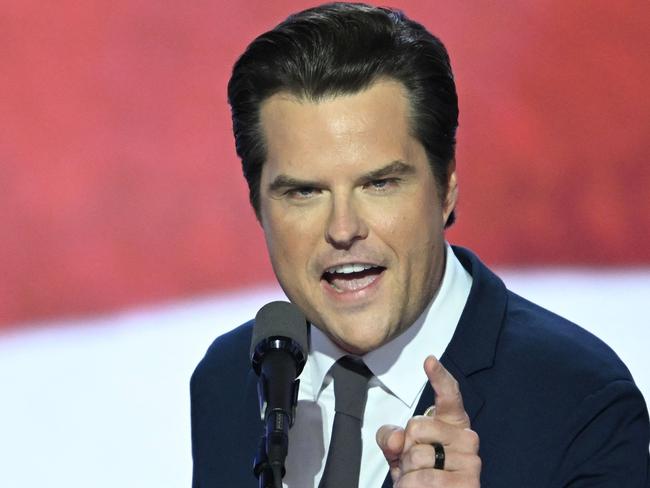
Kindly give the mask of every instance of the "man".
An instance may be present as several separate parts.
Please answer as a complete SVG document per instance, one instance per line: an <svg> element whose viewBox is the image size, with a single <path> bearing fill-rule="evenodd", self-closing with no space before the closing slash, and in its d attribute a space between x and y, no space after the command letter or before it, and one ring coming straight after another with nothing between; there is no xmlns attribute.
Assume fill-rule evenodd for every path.
<svg viewBox="0 0 650 488"><path fill-rule="evenodd" d="M438 39L399 12L356 4L331 4L300 12L255 40L237 62L228 88L236 143L250 190L250 199L264 232L275 275L289 299L303 311L311 325L309 358L302 375L296 422L291 430L285 487L317 487L326 468L334 415L333 365L346 355L362 360L371 373L361 431L362 447L358 486L515 487L648 486L648 416L644 401L626 369L607 346L583 330L507 291L501 281L468 250L447 246L443 230L453 222L458 190L454 154L458 112L455 87L447 53ZM217 339L195 371L191 384L194 487L256 486L251 464L262 429L248 352L252 322Z"/></svg>

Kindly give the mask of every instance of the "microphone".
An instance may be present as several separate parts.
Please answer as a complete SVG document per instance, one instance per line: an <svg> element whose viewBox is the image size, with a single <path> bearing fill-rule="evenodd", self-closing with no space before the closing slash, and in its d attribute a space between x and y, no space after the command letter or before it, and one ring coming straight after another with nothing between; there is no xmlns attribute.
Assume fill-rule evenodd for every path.
<svg viewBox="0 0 650 488"><path fill-rule="evenodd" d="M294 424L299 384L298 377L306 362L308 350L308 328L306 318L296 306L288 302L276 301L263 306L256 315L252 336L250 355L253 369L259 377L258 388L261 415L265 425L265 434L261 439L254 465L254 473L259 479L261 488L282 487L282 478L285 473L284 463L288 450L288 430Z"/></svg>

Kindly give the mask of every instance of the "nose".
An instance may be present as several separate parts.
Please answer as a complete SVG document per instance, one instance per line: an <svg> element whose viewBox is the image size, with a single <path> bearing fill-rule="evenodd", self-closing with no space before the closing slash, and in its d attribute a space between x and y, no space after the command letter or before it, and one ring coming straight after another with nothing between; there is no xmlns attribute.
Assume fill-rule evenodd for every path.
<svg viewBox="0 0 650 488"><path fill-rule="evenodd" d="M351 197L341 196L332 200L329 218L326 226L325 237L326 241L334 247L338 249L349 249L355 241L365 239L368 234L368 228L365 221Z"/></svg>

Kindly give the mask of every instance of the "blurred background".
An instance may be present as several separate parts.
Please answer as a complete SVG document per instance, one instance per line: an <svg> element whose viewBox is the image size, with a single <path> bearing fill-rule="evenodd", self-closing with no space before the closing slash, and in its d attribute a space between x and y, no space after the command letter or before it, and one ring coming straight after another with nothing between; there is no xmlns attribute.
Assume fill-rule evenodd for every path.
<svg viewBox="0 0 650 488"><path fill-rule="evenodd" d="M246 187L234 149L225 92L231 66L252 39L294 11L317 4L304 1L177 1L127 0L63 1L2 0L0 12L0 460L0 487L177 487L191 484L188 378L213 338L252 317L262 304L282 295L274 283L261 232L248 205ZM469 247L499 272L511 289L575 321L608 342L627 364L646 397L650 397L650 368L645 347L650 341L650 322L645 306L650 298L650 52L650 10L646 1L512 0L507 2L397 1L389 3L426 25L449 49L456 77L461 109L457 156L461 193L457 222L448 233L449 242Z"/></svg>

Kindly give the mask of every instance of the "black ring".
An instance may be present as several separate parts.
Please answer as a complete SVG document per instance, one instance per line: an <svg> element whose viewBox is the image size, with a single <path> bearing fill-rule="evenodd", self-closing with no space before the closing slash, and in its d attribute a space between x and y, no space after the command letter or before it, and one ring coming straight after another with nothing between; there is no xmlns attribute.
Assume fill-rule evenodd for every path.
<svg viewBox="0 0 650 488"><path fill-rule="evenodd" d="M444 448L442 444L435 442L437 443L432 443L435 452L435 456L434 469L444 470L445 460L445 453Z"/></svg>

